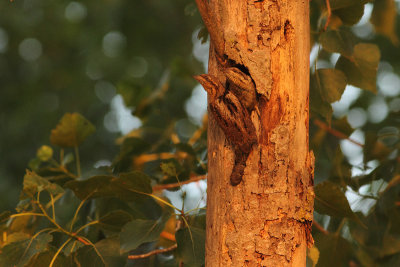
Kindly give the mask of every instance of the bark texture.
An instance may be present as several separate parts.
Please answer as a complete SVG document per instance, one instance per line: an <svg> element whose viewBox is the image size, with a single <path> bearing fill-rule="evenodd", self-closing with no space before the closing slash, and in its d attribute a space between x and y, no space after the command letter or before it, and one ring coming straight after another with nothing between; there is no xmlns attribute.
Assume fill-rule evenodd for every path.
<svg viewBox="0 0 400 267"><path fill-rule="evenodd" d="M247 161L242 182L237 186L231 186L229 179L236 158L231 144L213 117L210 114L208 136L209 160L207 214L206 266L305 266L307 244L312 244L312 238L310 234L313 212L313 174L314 158L308 147L309 32L309 0L196 0L200 11L211 37L209 73L218 78L223 85L226 81L224 70L226 64L240 68L248 73L256 86L257 98L256 106L250 115L256 130L258 142L253 148Z"/></svg>

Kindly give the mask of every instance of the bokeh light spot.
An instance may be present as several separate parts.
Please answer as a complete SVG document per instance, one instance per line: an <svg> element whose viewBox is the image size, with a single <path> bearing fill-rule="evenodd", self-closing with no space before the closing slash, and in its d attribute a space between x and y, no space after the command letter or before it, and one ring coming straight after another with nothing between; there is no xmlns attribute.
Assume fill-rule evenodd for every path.
<svg viewBox="0 0 400 267"><path fill-rule="evenodd" d="M120 32L116 31L112 31L112 32L107 33L103 38L102 46L104 54L109 57L117 57L125 47L126 45L126 37Z"/></svg>
<svg viewBox="0 0 400 267"><path fill-rule="evenodd" d="M34 61L38 59L41 56L42 52L42 46L40 42L36 39L34 38L26 38L20 43L19 48L19 53L22 58L27 61Z"/></svg>
<svg viewBox="0 0 400 267"><path fill-rule="evenodd" d="M64 14L66 19L71 22L79 22L83 20L86 16L87 15L87 11L86 7L82 3L73 1L68 4L65 9L65 13Z"/></svg>

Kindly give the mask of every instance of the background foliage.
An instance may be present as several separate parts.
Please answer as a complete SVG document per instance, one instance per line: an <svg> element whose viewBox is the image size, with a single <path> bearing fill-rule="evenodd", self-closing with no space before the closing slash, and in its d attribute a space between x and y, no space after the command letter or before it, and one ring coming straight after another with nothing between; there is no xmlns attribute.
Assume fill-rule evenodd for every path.
<svg viewBox="0 0 400 267"><path fill-rule="evenodd" d="M0 146L0 203L1 215L0 266L76 266L177 266L180 261L187 266L201 266L204 262L204 182L198 182L206 172L206 120L201 120L204 95L191 76L203 72L204 47L196 37L199 31L204 34L199 15L193 2L181 0L149 1L91 1L79 2L40 0L0 2L0 83L1 87L0 110L1 139ZM400 54L398 35L398 0L329 0L312 0L311 5L311 28L310 145L316 155L315 186L316 193L314 237L317 244L309 252L309 266L400 266L399 162L400 84ZM143 255L161 248L170 249L139 260L132 255ZM197 181L187 186L178 186L190 181Z"/></svg>

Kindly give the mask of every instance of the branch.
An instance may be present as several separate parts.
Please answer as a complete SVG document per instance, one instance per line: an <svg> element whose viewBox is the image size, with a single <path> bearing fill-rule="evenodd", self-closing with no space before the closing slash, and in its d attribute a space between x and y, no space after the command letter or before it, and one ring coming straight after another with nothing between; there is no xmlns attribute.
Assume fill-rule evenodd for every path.
<svg viewBox="0 0 400 267"><path fill-rule="evenodd" d="M176 241L175 236L174 234L164 231L160 234L160 237L164 238L168 240L176 242L174 241Z"/></svg>
<svg viewBox="0 0 400 267"><path fill-rule="evenodd" d="M318 223L314 221L313 224L314 227L315 225L315 228L321 232L326 235L329 235L329 232L325 229Z"/></svg>
<svg viewBox="0 0 400 267"><path fill-rule="evenodd" d="M177 248L177 244L174 244L173 246L163 249L154 250L150 252L145 254L134 255L130 255L129 254L128 259L133 260L137 259L141 259L149 257L153 255L159 254L171 251Z"/></svg>
<svg viewBox="0 0 400 267"><path fill-rule="evenodd" d="M348 136L341 132L330 127L323 122L317 119L315 119L314 122L315 125L337 137L341 139L345 139L358 146L363 147L364 145L358 142L353 139L349 138Z"/></svg>
<svg viewBox="0 0 400 267"><path fill-rule="evenodd" d="M203 175L199 176L195 176L189 180L178 183L167 184L163 185L157 185L152 187L153 191L160 191L164 189L168 189L178 187L181 185L188 184L194 182L195 182L206 179L207 178L206 175Z"/></svg>
<svg viewBox="0 0 400 267"><path fill-rule="evenodd" d="M148 154L141 155L139 156L134 158L134 164L137 165L141 165L148 162L152 161L169 159L172 158L176 158L176 155L172 153L166 152L160 152L162 153Z"/></svg>
<svg viewBox="0 0 400 267"><path fill-rule="evenodd" d="M327 10L328 13L326 22L324 27L324 31L326 31L330 22L331 17L332 13L331 11L330 0L326 0L326 4Z"/></svg>

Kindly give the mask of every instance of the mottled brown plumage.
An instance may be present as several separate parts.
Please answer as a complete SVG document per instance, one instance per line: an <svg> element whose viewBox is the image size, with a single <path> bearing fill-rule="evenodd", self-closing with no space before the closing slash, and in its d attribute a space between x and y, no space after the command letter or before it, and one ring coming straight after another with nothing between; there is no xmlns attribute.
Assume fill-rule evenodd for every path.
<svg viewBox="0 0 400 267"><path fill-rule="evenodd" d="M234 92L230 90L226 90L224 86L219 82L217 78L211 75L204 74L195 77L202 85L209 95L209 111L213 114L214 118L223 131L228 140L230 141L234 148L235 158L235 162L230 179L232 185L236 186L241 182L247 159L251 151L253 145L257 143L257 137L254 125L253 125L248 108L245 107ZM237 87L236 83L231 85ZM228 79L228 83L233 82Z"/></svg>
<svg viewBox="0 0 400 267"><path fill-rule="evenodd" d="M224 70L224 73L227 79L228 90L234 93L240 100L243 106L247 108L250 113L253 110L256 102L256 89L254 84L250 76L246 74L239 69L234 67L229 67Z"/></svg>

